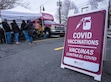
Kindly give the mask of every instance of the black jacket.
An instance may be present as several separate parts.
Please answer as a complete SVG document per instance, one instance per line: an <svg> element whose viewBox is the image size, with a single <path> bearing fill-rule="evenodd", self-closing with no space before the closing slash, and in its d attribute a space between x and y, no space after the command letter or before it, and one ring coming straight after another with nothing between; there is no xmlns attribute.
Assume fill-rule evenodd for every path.
<svg viewBox="0 0 111 82"><path fill-rule="evenodd" d="M6 22L2 22L2 25L6 33L7 32L11 32L11 30L9 24Z"/></svg>
<svg viewBox="0 0 111 82"><path fill-rule="evenodd" d="M28 23L27 23L25 28L27 28L28 34L29 36L33 36L34 30L33 24L30 22Z"/></svg>
<svg viewBox="0 0 111 82"><path fill-rule="evenodd" d="M1 27L0 30L0 38L2 38L6 35L4 35L4 31Z"/></svg>
<svg viewBox="0 0 111 82"><path fill-rule="evenodd" d="M27 30L26 25L26 23L22 23L21 26L22 31L23 30Z"/></svg>
<svg viewBox="0 0 111 82"><path fill-rule="evenodd" d="M20 31L19 27L18 27L17 23L11 23L12 29L14 33L19 33Z"/></svg>

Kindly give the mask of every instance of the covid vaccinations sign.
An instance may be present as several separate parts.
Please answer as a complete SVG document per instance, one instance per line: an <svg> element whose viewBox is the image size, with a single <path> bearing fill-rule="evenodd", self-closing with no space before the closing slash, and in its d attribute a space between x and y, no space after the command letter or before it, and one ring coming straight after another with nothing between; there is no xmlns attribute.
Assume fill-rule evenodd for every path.
<svg viewBox="0 0 111 82"><path fill-rule="evenodd" d="M64 67L71 67L72 69L74 68L85 71L86 72L99 75L100 74L101 74L102 63L102 59L103 55L102 55L104 39L105 20L106 15L106 11L104 10L100 11L84 14L70 17L69 16L67 29L65 42L61 66Z"/></svg>

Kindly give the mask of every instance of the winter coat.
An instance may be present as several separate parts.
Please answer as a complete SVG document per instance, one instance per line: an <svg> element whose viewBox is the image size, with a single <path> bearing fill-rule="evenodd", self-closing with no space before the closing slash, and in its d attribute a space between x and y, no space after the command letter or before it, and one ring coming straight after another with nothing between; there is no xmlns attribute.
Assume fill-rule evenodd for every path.
<svg viewBox="0 0 111 82"><path fill-rule="evenodd" d="M5 34L4 35L4 31L1 27L0 29L0 39L3 38L4 38Z"/></svg>
<svg viewBox="0 0 111 82"><path fill-rule="evenodd" d="M20 31L19 27L18 27L17 23L11 23L12 29L14 33L19 33Z"/></svg>
<svg viewBox="0 0 111 82"><path fill-rule="evenodd" d="M26 23L24 22L22 22L21 27L22 30L26 30L28 29L24 27L26 27Z"/></svg>
<svg viewBox="0 0 111 82"><path fill-rule="evenodd" d="M6 33L7 32L11 32L11 30L9 24L6 22L2 22L2 25Z"/></svg>
<svg viewBox="0 0 111 82"><path fill-rule="evenodd" d="M27 23L25 28L27 29L28 33L29 36L33 36L34 30L33 24L30 22Z"/></svg>

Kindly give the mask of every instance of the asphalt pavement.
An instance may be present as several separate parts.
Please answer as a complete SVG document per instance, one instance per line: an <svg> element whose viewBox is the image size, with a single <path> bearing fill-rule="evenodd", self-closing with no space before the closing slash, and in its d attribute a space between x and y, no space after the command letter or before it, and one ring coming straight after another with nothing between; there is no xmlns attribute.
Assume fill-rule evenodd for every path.
<svg viewBox="0 0 111 82"><path fill-rule="evenodd" d="M34 44L29 45L29 44L25 42L21 42L19 45L13 44L0 44L0 82L96 82L93 77L68 69L64 69L60 68L62 53L62 49L60 50L53 50L56 48L61 47L63 46L64 38L51 38L53 39L38 40L34 42ZM101 82L111 82L111 46L111 38L108 38L107 45L107 56L106 60L103 65L103 69L102 80Z"/></svg>

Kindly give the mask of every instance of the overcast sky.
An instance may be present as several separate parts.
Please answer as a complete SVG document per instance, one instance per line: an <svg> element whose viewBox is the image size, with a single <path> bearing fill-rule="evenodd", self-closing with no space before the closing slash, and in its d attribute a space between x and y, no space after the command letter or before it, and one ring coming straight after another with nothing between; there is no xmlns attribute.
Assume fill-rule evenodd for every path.
<svg viewBox="0 0 111 82"><path fill-rule="evenodd" d="M59 0L23 0L26 2L30 2L30 9L34 11L40 12L40 6L43 7L44 6L45 7L45 11L52 14L55 14L57 10L57 3ZM80 5L79 6L87 2L89 0L70 0L73 1L76 5ZM63 1L65 0L60 0L62 1Z"/></svg>

